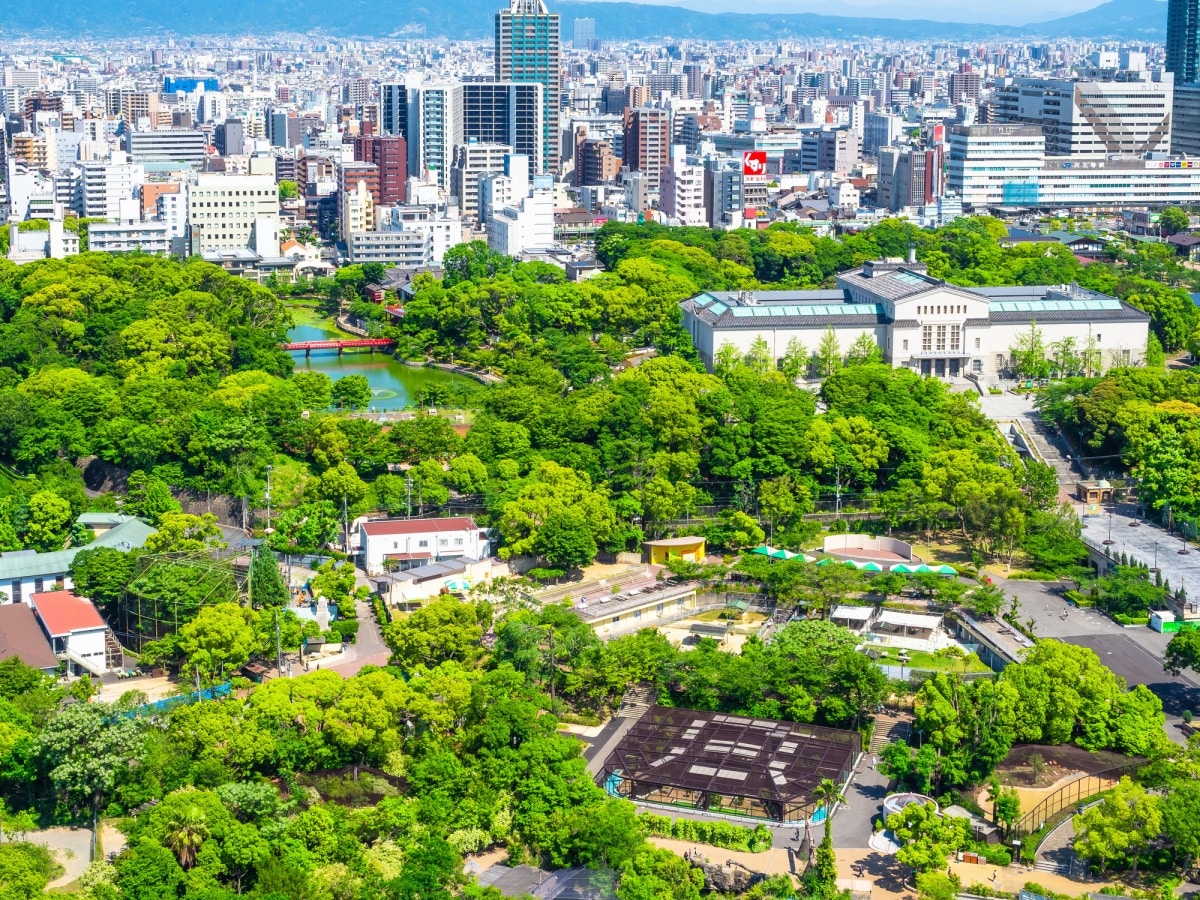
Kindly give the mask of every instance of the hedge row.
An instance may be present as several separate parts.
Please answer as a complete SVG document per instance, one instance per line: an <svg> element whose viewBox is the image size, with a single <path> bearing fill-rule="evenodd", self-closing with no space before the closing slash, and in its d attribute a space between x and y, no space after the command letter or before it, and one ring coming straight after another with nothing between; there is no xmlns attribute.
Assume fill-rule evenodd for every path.
<svg viewBox="0 0 1200 900"><path fill-rule="evenodd" d="M712 820L674 819L668 816L644 813L639 817L652 835L705 844L731 850L758 853L770 849L772 842L772 832L764 825L758 825L754 828L743 827L723 820Z"/></svg>

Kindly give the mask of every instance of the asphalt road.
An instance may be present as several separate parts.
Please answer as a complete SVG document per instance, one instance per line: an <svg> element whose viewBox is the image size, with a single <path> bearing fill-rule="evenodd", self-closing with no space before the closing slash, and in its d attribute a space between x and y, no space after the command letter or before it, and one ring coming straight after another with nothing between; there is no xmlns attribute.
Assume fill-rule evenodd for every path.
<svg viewBox="0 0 1200 900"><path fill-rule="evenodd" d="M1191 675L1171 676L1162 669L1162 660L1171 636L1155 632L1147 627L1125 628L1096 610L1071 608L1062 597L1060 585L1028 581L998 581L1007 594L1017 596L1021 605L1020 618L1033 618L1035 632L1039 637L1053 638L1094 650L1106 666L1125 679L1130 686L1144 684L1162 700L1167 718L1167 734L1180 744L1185 740L1178 726L1183 710L1200 711L1200 684Z"/></svg>

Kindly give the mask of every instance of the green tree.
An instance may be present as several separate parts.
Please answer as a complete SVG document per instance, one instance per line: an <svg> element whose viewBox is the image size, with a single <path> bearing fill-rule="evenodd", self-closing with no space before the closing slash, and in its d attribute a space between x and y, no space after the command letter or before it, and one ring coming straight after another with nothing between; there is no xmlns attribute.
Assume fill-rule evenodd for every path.
<svg viewBox="0 0 1200 900"><path fill-rule="evenodd" d="M1050 364L1047 358L1047 350L1042 332L1035 321L1031 321L1029 329L1018 336L1016 344L1010 350L1013 370L1018 377L1042 379L1049 376Z"/></svg>
<svg viewBox="0 0 1200 900"><path fill-rule="evenodd" d="M281 607L286 606L290 599L290 594L281 574L279 564L272 552L263 548L257 548L253 551L249 574L250 594L257 608Z"/></svg>
<svg viewBox="0 0 1200 900"><path fill-rule="evenodd" d="M25 542L34 549L44 552L62 549L68 536L71 520L71 508L69 502L50 491L42 490L34 494L28 501L28 518L25 528Z"/></svg>
<svg viewBox="0 0 1200 900"><path fill-rule="evenodd" d="M1182 209L1175 206L1169 206L1162 209L1159 213L1159 224L1160 230L1164 236L1176 235L1186 233L1190 226L1190 216Z"/></svg>
<svg viewBox="0 0 1200 900"><path fill-rule="evenodd" d="M1105 871L1113 861L1120 859L1129 862L1132 872L1136 873L1141 852L1148 842L1159 835L1163 819L1158 798L1148 793L1126 776L1102 802L1075 817L1075 850L1082 857Z"/></svg>
<svg viewBox="0 0 1200 900"><path fill-rule="evenodd" d="M54 787L73 810L86 809L95 816L119 783L136 767L144 752L144 737L134 720L114 714L112 706L96 703L76 703L65 707L45 726L38 738L37 754L44 771L48 772Z"/></svg>
<svg viewBox="0 0 1200 900"><path fill-rule="evenodd" d="M553 566L568 569L581 568L588 565L595 559L597 547L583 514L575 509L552 510L538 529L533 549L536 556Z"/></svg>
<svg viewBox="0 0 1200 900"><path fill-rule="evenodd" d="M180 866L186 871L195 865L197 856L204 842L210 836L205 813L197 806L192 805L175 811L172 817L167 821L164 837L164 845L175 854Z"/></svg>
<svg viewBox="0 0 1200 900"><path fill-rule="evenodd" d="M278 182L278 199L281 201L298 198L298 184L294 180L283 179Z"/></svg>
<svg viewBox="0 0 1200 900"><path fill-rule="evenodd" d="M846 355L846 366L863 365L879 363L883 361L883 354L877 342L872 335L866 333L859 335L851 345Z"/></svg>
<svg viewBox="0 0 1200 900"><path fill-rule="evenodd" d="M292 383L299 393L301 406L304 410L321 411L328 409L332 402L333 396L333 382L327 374L321 372L300 370L294 373L292 377Z"/></svg>
<svg viewBox="0 0 1200 900"><path fill-rule="evenodd" d="M372 395L370 386L366 376L358 375L349 375L338 379L332 386L331 393L331 400L339 409L352 410L364 409L370 404Z"/></svg>
<svg viewBox="0 0 1200 900"><path fill-rule="evenodd" d="M85 596L101 606L110 606L120 599L134 574L138 554L109 547L98 547L91 549L82 549L74 557L71 563L71 573L74 590L81 596Z"/></svg>
<svg viewBox="0 0 1200 900"><path fill-rule="evenodd" d="M839 894L837 886L837 861L832 838L832 822L827 818L822 839L816 851L814 864L811 871L805 873L809 892L811 896L820 900L830 900Z"/></svg>
<svg viewBox="0 0 1200 900"><path fill-rule="evenodd" d="M1193 629L1179 631L1169 642L1164 658L1164 670L1178 677L1184 669L1200 672L1200 631Z"/></svg>
<svg viewBox="0 0 1200 900"><path fill-rule="evenodd" d="M830 325L822 336L814 357L816 373L819 377L828 378L841 368L843 363L840 347L836 333Z"/></svg>
<svg viewBox="0 0 1200 900"><path fill-rule="evenodd" d="M806 374L810 365L810 356L807 350L798 338L792 337L787 343L784 354L780 362L780 369L789 383L794 383Z"/></svg>
<svg viewBox="0 0 1200 900"><path fill-rule="evenodd" d="M1163 833L1171 842L1184 871L1189 870L1193 861L1200 852L1200 782L1193 778L1182 778L1172 782L1169 789L1163 793L1160 805Z"/></svg>
<svg viewBox="0 0 1200 900"><path fill-rule="evenodd" d="M185 660L188 672L197 671L202 684L209 685L215 684L228 674L232 674L246 664L258 645L256 612L233 603L222 603L202 608L195 619L183 626L179 632L178 646Z"/></svg>

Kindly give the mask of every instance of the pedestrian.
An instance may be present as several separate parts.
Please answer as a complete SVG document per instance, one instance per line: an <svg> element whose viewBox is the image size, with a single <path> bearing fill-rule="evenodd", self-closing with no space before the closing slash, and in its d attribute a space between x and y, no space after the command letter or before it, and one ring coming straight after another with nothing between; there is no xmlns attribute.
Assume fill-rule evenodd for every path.
<svg viewBox="0 0 1200 900"><path fill-rule="evenodd" d="M873 754L871 761L871 769L874 770L876 769L877 761L877 757Z"/></svg>
<svg viewBox="0 0 1200 900"><path fill-rule="evenodd" d="M998 870L994 870L992 878L993 884L995 884L998 880Z"/></svg>

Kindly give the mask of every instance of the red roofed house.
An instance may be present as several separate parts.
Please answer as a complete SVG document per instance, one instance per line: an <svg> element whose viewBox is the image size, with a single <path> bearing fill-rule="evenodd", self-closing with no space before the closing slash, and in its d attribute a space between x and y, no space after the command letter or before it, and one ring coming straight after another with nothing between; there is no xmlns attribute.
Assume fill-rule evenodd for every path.
<svg viewBox="0 0 1200 900"><path fill-rule="evenodd" d="M490 556L490 542L486 530L479 528L469 516L450 518L364 521L360 526L360 543L363 566L368 575L379 575L390 567L401 571L441 560L462 558L480 560Z"/></svg>
<svg viewBox="0 0 1200 900"><path fill-rule="evenodd" d="M43 631L50 642L51 648L58 658L67 660L72 673L79 674L83 671L99 676L109 670L109 654L108 627L90 600L78 597L72 591L62 590L30 594L30 603ZM119 652L119 644L112 650Z"/></svg>

